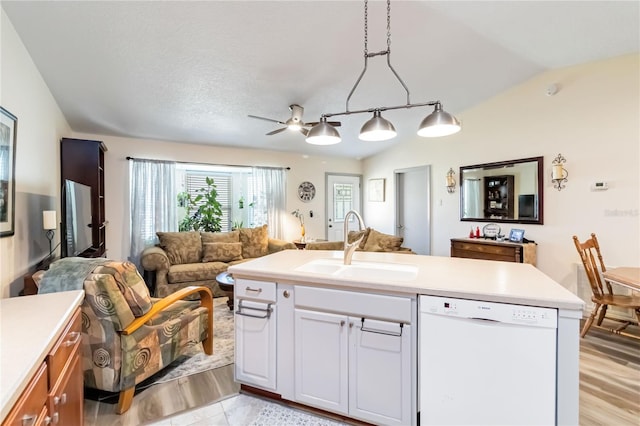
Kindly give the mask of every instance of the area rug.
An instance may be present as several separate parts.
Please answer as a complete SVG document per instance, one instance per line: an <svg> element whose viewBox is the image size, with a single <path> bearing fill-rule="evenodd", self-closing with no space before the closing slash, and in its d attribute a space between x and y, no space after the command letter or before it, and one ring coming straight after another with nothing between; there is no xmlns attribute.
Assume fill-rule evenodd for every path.
<svg viewBox="0 0 640 426"><path fill-rule="evenodd" d="M228 297L214 298L214 351L213 355L206 355L203 350L201 344L194 345L187 353L181 356L164 369L150 377L136 388L143 388L154 384L158 384L228 365L234 362L234 319L233 312L229 310L227 303Z"/></svg>
<svg viewBox="0 0 640 426"><path fill-rule="evenodd" d="M346 425L343 423L335 422L326 418L316 416L303 411L291 408L275 403L269 403L261 410L257 418L251 422L251 426L289 426L293 425L318 426L335 426Z"/></svg>

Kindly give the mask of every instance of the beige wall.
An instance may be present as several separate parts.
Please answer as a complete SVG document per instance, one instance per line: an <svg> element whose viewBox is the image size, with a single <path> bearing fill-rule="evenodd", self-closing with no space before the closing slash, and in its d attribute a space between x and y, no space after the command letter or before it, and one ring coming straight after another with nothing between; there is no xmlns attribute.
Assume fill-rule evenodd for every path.
<svg viewBox="0 0 640 426"><path fill-rule="evenodd" d="M0 105L18 118L15 172L15 236L0 238L0 272L1 298L16 295L23 288L22 277L29 268L46 256L49 251L48 241L42 228L42 210L55 210L60 212L59 161L59 139L70 132L70 128L4 11L0 7ZM54 243L59 242L59 234L55 235Z"/></svg>
<svg viewBox="0 0 640 426"><path fill-rule="evenodd" d="M417 138L364 161L364 179L383 177L387 179L389 195L384 205L365 203L364 212L368 225L392 232L394 212L394 193L393 170L427 164L432 165L432 255L449 256L450 238L468 236L470 225L483 227L481 223L459 221L459 189L453 194L446 193L444 181L449 167L453 167L458 182L459 166L539 156L544 156L544 225L522 225L512 226L525 229L525 236L538 242L538 268L568 288L573 289L576 281L574 265L579 259L571 238L575 234L585 240L593 231L598 235L607 263L611 265L640 265L640 138L639 57L635 54L544 73L460 115L464 129L458 134L438 139ZM568 183L562 192L554 189L550 180L551 162L560 152L567 159ZM593 192L589 188L594 181L608 181L609 191ZM555 96L546 96L546 88L554 82L561 88ZM502 224L503 230L509 231L512 225Z"/></svg>

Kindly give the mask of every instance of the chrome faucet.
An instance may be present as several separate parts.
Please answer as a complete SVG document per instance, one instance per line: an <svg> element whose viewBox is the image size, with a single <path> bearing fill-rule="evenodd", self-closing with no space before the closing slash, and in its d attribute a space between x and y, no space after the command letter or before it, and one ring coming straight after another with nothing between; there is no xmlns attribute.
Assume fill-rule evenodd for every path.
<svg viewBox="0 0 640 426"><path fill-rule="evenodd" d="M344 218L344 265L350 265L354 252L364 237L364 233L362 236L352 243L348 243L348 223L350 216L354 215L357 219L359 224L359 229L362 231L366 229L362 218L358 212L354 210L349 210L351 211L347 212Z"/></svg>

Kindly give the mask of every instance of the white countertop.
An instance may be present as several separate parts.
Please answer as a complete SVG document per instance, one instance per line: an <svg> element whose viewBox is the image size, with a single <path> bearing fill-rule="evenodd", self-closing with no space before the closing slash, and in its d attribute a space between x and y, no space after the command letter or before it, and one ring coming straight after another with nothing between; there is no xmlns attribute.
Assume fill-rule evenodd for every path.
<svg viewBox="0 0 640 426"><path fill-rule="evenodd" d="M71 318L76 308L81 305L84 297L84 290L73 291L0 299L0 392L1 410L0 421L3 421L53 346L64 330L65 326Z"/></svg>
<svg viewBox="0 0 640 426"><path fill-rule="evenodd" d="M268 280L285 283L304 284L326 287L400 294L419 294L455 297L470 299L574 310L582 310L583 304L582 300L533 266L527 264L459 258L371 252L354 252L353 262L361 261L404 264L417 266L419 270L416 280L402 281L384 280L372 278L364 282L355 278L342 278L326 274L295 271L297 267L315 259L330 258L343 259L343 251L303 250L286 250L232 266L228 270L237 278Z"/></svg>

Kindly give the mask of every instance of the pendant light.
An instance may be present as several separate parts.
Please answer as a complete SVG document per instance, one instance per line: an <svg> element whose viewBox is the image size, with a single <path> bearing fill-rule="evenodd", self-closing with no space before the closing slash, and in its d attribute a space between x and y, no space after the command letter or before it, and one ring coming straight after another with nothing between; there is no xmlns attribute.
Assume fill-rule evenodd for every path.
<svg viewBox="0 0 640 426"><path fill-rule="evenodd" d="M310 129L306 139L307 143L315 145L332 145L341 142L341 138L338 132L335 127L327 123L327 118L324 116L322 116L317 124Z"/></svg>
<svg viewBox="0 0 640 426"><path fill-rule="evenodd" d="M373 113L373 117L362 126L359 137L363 141L381 141L388 140L396 136L396 131L392 123L380 116L383 111L399 109L408 109L418 107L430 106L434 107L434 111L421 122L417 135L424 137L438 137L453 134L461 130L461 124L457 118L443 110L440 101L434 101L414 104L410 102L410 93L406 85L392 66L390 59L391 52L390 7L390 0L387 0L387 49L379 52L369 53L368 48L368 0L364 0L364 67L346 100L346 110L342 112L322 114L318 124L311 128L306 139L309 144L326 145L338 143L342 140L336 128L327 122L327 118L335 116L365 113ZM352 96L367 70L368 59L377 56L386 56L388 67L405 90L407 103L399 106L367 108L353 111L349 111L349 102Z"/></svg>
<svg viewBox="0 0 640 426"><path fill-rule="evenodd" d="M382 141L391 139L397 135L396 131L392 123L381 117L380 110L374 111L374 116L363 125L360 132L359 139L366 141Z"/></svg>

